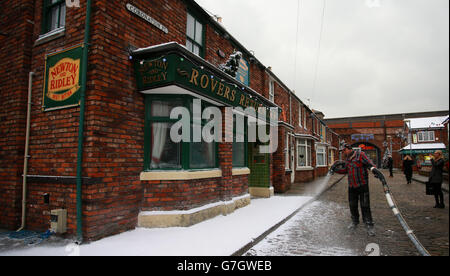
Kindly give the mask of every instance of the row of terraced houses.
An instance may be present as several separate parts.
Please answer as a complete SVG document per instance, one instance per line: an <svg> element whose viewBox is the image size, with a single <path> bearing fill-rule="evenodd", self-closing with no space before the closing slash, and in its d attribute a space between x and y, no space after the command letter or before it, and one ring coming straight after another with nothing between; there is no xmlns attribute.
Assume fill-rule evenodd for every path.
<svg viewBox="0 0 450 276"><path fill-rule="evenodd" d="M62 209L67 215L66 235L80 235L86 240L95 240L139 227L158 227L187 226L250 204L252 196L267 197L288 191L292 183L311 181L326 174L338 153L339 136L326 126L321 112L314 112L301 100L301 95L290 90L269 67L263 64L213 17L193 0L156 0L80 1L79 8L73 1L57 0L2 0L0 20L1 92L0 130L0 228L15 229L45 230L58 218L53 211ZM182 106L191 111L194 98L202 100L201 111L212 106L219 108L224 116L226 107L253 107L278 108L278 148L272 155L259 152L260 142L225 142L175 143L169 139L170 127L177 122L169 117L173 107ZM234 61L238 62L238 71L231 74L224 69ZM229 124L223 126L223 135L240 131ZM232 60L239 51L242 58ZM241 135L249 135L246 127ZM182 217L175 211L185 211Z"/></svg>

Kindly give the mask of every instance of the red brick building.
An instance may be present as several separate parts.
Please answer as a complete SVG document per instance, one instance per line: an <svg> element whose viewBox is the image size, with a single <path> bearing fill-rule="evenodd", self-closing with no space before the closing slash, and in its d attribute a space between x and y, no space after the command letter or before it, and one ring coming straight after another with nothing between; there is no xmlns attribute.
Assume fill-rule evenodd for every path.
<svg viewBox="0 0 450 276"><path fill-rule="evenodd" d="M52 210L67 209L67 228L69 236L80 229L85 240L95 240L140 226L149 227L187 226L219 214L226 214L250 203L250 195L269 196L273 191L284 192L289 189L291 183L309 181L325 174L337 153L339 136L327 127L323 117L312 112L269 68L265 66L195 2L190 0L120 1L92 0L90 15L87 19L89 1L80 0L80 7L69 7L64 0L50 1L2 1L0 21L1 90L0 131L0 228L17 229L21 224L21 211L25 210L25 228L35 230L48 230ZM169 127L175 122L168 115L175 106L190 108L194 99L202 99L202 111L212 106L220 108L225 123L225 107L276 107L280 110L278 150L273 154L261 154L256 151L258 143L221 142L201 143L171 143L167 138ZM242 53L238 74L234 78L220 68L237 51ZM30 109L29 147L26 147L27 113L28 105ZM223 123L223 136L237 131L232 125ZM170 215L169 211L187 211L188 215ZM22 208L23 186L26 194L25 209ZM27 100L28 90L31 96L30 105Z"/></svg>
<svg viewBox="0 0 450 276"><path fill-rule="evenodd" d="M395 168L402 168L402 155L401 150L408 145L407 140L408 127L405 121L409 119L430 117L443 116L448 115L448 111L438 111L436 112L428 112L401 114L397 114L357 117L325 119L325 121L331 129L340 135L341 139L345 141L353 146L362 148L374 162L377 166L382 167L383 159L386 154L392 153ZM445 140L442 136L441 141Z"/></svg>

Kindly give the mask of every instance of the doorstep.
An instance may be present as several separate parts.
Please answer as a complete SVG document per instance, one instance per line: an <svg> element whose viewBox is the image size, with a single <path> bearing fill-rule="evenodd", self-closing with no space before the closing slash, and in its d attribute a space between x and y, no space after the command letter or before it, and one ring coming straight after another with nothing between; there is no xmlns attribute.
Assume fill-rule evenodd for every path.
<svg viewBox="0 0 450 276"><path fill-rule="evenodd" d="M263 188L257 187L250 187L249 190L250 194L252 197L265 198L269 198L273 196L274 196L274 187Z"/></svg>
<svg viewBox="0 0 450 276"><path fill-rule="evenodd" d="M201 207L186 211L157 211L141 212L138 217L138 227L147 228L159 228L182 227L188 227L221 215L225 216L232 213L236 210L244 207L250 204L251 200L251 196L248 194L243 196L234 198L230 201L226 202L219 202L206 205Z"/></svg>

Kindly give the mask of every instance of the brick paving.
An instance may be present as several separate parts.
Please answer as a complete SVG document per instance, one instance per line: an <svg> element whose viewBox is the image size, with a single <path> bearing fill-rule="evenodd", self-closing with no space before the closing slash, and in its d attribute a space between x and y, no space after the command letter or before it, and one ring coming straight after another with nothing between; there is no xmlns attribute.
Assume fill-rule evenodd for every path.
<svg viewBox="0 0 450 276"><path fill-rule="evenodd" d="M366 251L367 246L374 244L379 247L380 254L386 256L415 256L419 255L416 249L405 233L403 229L387 204L381 183L372 176L370 180L372 210L377 234L375 237L369 237L364 227L361 224L355 232L347 230L350 221L347 196L347 182L345 178L324 194L315 202L301 211L285 224L243 255L274 256L314 256L369 255ZM448 193L445 194L446 209L434 209L434 197L426 196L424 184L417 182L407 185L402 173L396 173L394 178L386 177L395 199L402 213L409 225L426 249L434 256L449 256L449 224ZM304 185L295 185L287 195L311 193L312 187Z"/></svg>

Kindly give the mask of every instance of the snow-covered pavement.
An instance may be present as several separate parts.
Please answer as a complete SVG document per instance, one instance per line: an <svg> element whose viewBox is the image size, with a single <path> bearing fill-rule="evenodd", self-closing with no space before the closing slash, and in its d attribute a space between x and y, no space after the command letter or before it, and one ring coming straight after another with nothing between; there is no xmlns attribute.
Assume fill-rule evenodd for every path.
<svg viewBox="0 0 450 276"><path fill-rule="evenodd" d="M141 228L80 246L73 244L40 245L18 250L2 251L0 255L51 256L159 256L229 256L262 234L268 229L280 222L308 202L313 197L299 196L277 196L267 199L252 199L250 206L239 209L227 216L220 216L187 228L149 229Z"/></svg>

